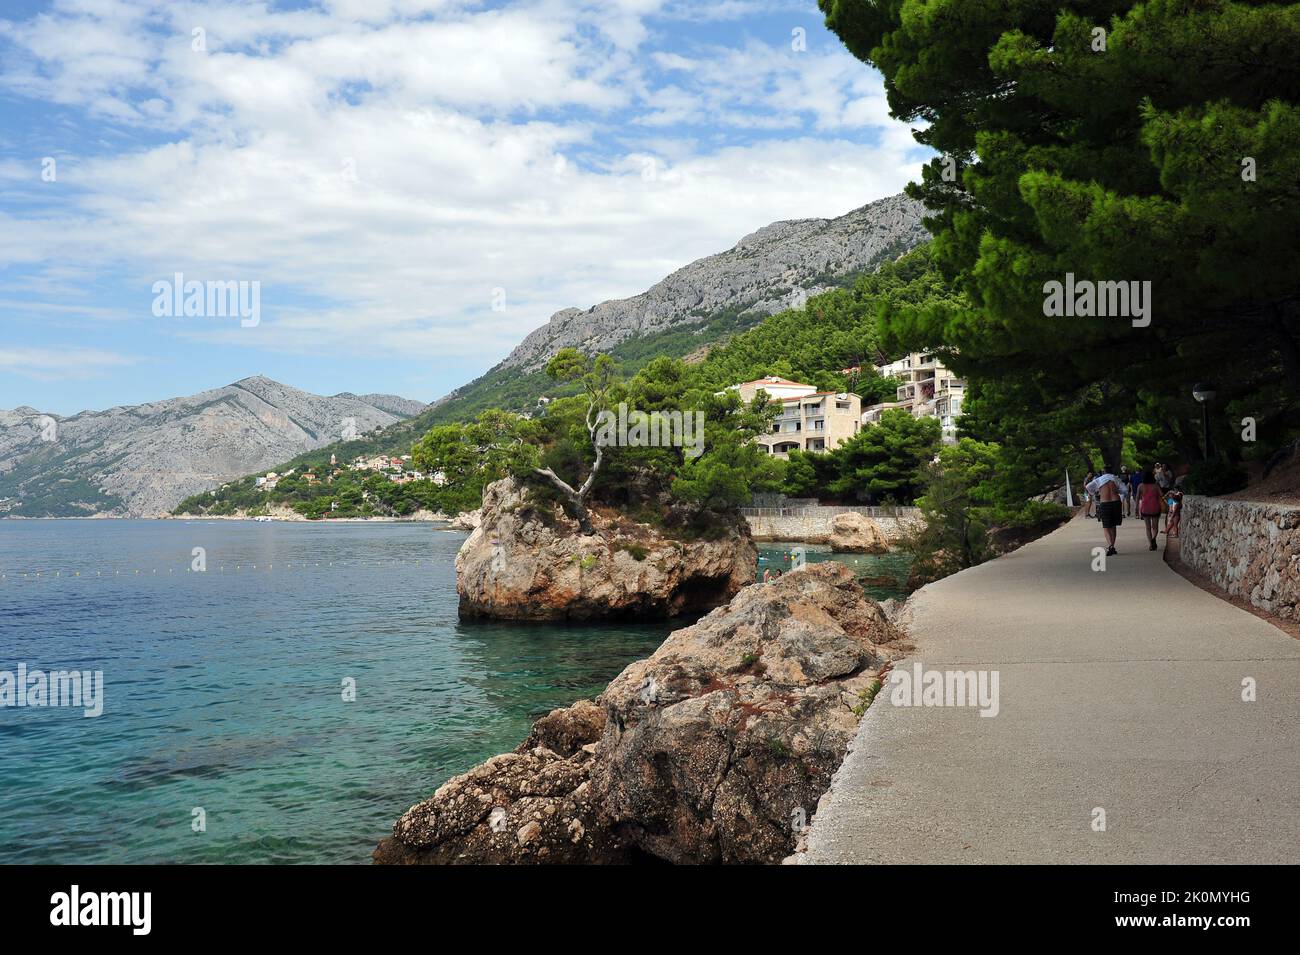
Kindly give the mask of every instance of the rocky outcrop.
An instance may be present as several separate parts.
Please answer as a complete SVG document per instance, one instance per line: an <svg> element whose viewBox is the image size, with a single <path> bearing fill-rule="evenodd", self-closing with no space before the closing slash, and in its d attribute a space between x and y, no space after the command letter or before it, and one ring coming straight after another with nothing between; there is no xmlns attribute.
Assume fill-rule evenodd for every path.
<svg viewBox="0 0 1300 955"><path fill-rule="evenodd" d="M476 510L458 513L448 521L449 529L460 530L473 530L480 526L481 520L481 509L474 509Z"/></svg>
<svg viewBox="0 0 1300 955"><path fill-rule="evenodd" d="M790 573L773 583L748 585L726 606L671 634L651 657L628 666L595 702L584 701L540 719L522 746L453 779L401 817L373 857L380 863L446 863L629 862L648 857L679 863L778 862L792 850L843 757L898 633L875 602L866 597L848 569L831 561Z"/></svg>
<svg viewBox="0 0 1300 955"><path fill-rule="evenodd" d="M832 550L837 552L879 554L887 552L889 548L889 540L881 528L869 517L858 512L846 512L832 517L828 541Z"/></svg>
<svg viewBox="0 0 1300 955"><path fill-rule="evenodd" d="M513 752L496 756L465 774L449 780L429 799L411 808L395 824L392 837L379 844L373 860L381 864L619 863L631 860L633 844L615 835L592 793L591 770L605 723L605 712L591 701L582 701L570 707L554 711L536 722L528 739Z"/></svg>
<svg viewBox="0 0 1300 955"><path fill-rule="evenodd" d="M583 620L607 618L668 617L713 609L755 579L758 554L743 518L719 515L708 540L677 541L649 525L633 522L614 512L591 507L592 534L584 534L558 503L534 499L530 491L511 478L486 487L480 521L455 558L461 617L539 620Z"/></svg>
<svg viewBox="0 0 1300 955"><path fill-rule="evenodd" d="M29 407L0 412L0 499L12 498L8 513L17 516L160 516L186 497L236 479L280 465L298 455L337 440L397 422L424 409L424 404L392 396L342 394L331 397L316 396L257 375L220 388L185 397L66 416L43 415Z"/></svg>
<svg viewBox="0 0 1300 955"><path fill-rule="evenodd" d="M1184 497L1184 513L1180 524L1181 560L1231 595L1247 598L1254 606L1286 620L1300 619L1300 506L1189 496Z"/></svg>

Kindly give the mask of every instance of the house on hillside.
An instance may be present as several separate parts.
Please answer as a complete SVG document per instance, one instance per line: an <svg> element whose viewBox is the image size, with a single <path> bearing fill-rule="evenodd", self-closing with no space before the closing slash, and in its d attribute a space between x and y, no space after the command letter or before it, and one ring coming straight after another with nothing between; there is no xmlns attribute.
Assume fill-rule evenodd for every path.
<svg viewBox="0 0 1300 955"><path fill-rule="evenodd" d="M818 392L815 386L772 376L732 386L746 402L752 401L759 391L765 392L782 407L769 433L759 436L758 441L769 453L781 458L786 458L791 450L822 452L831 450L858 433L861 427L861 402L858 395L850 393Z"/></svg>
<svg viewBox="0 0 1300 955"><path fill-rule="evenodd" d="M861 427L861 405L859 396L851 393L813 392L806 395L781 399L781 411L772 424L772 431L758 439L771 454L783 458L792 450L819 452L832 450L858 433Z"/></svg>
<svg viewBox="0 0 1300 955"><path fill-rule="evenodd" d="M966 382L946 368L933 354L915 352L890 363L876 366L877 372L883 377L894 377L900 379L895 401L868 406L862 413L862 424L869 425L878 423L883 412L895 408L903 408L915 417L934 417L939 419L946 443L955 443L956 421L960 417Z"/></svg>

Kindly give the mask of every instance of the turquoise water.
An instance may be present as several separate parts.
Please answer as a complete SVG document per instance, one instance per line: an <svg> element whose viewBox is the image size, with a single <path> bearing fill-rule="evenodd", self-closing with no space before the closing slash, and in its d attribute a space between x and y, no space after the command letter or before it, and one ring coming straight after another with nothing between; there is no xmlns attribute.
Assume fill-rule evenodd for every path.
<svg viewBox="0 0 1300 955"><path fill-rule="evenodd" d="M325 524L210 521L9 521L0 524L0 670L103 670L104 715L86 719L79 708L0 708L0 863L363 863L398 815L449 777L522 742L536 716L598 692L628 663L649 654L680 621L574 627L504 623L461 624L457 619L453 558L465 536L426 524ZM838 556L868 574L904 568L894 557ZM764 566L789 567L788 545L763 546ZM195 547L205 550L206 572L191 572ZM192 831L193 810L206 813L206 832ZM356 701L343 702L343 680L355 680ZM807 548L810 563L830 557L825 548Z"/></svg>
<svg viewBox="0 0 1300 955"><path fill-rule="evenodd" d="M307 862L364 863L396 817L450 776L521 742L537 715L599 692L626 664L651 652L673 626L667 623L578 627L458 623L452 559L465 536L423 524L335 524L151 521L0 521L0 668L103 670L104 715L86 719L79 708L0 708L0 863ZM195 546L206 550L207 572L189 572ZM206 833L190 828L196 806L206 811ZM342 702L343 679L356 682L356 702Z"/></svg>
<svg viewBox="0 0 1300 955"><path fill-rule="evenodd" d="M877 600L902 597L907 594L904 586L910 567L910 557L899 552L876 555L832 553L828 546L785 542L759 544L759 574L760 578L765 568L787 572L792 568L795 556L792 548L803 548L805 563L812 564L832 560L845 564L862 580L864 591Z"/></svg>

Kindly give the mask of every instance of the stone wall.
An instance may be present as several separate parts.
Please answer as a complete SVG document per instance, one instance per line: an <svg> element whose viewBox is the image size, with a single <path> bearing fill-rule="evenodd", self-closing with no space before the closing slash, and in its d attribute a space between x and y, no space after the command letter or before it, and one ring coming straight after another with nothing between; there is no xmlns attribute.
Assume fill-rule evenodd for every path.
<svg viewBox="0 0 1300 955"><path fill-rule="evenodd" d="M835 506L815 506L811 507L779 508L753 507L740 509L749 524L754 539L761 541L795 541L807 543L825 543L829 539L832 517L847 512L860 512L871 518L891 542L897 540L906 528L919 520L919 510L915 508L903 508Z"/></svg>
<svg viewBox="0 0 1300 955"><path fill-rule="evenodd" d="M1184 499L1185 509L1181 524L1181 558L1186 564L1212 581L1230 594L1246 598L1255 606L1285 619L1300 619L1300 506L1217 499L1189 495Z"/></svg>

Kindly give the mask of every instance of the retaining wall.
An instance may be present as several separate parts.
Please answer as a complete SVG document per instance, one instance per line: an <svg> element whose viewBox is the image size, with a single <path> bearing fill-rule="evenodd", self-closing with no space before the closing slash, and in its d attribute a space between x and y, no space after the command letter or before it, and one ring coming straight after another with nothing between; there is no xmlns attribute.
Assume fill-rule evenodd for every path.
<svg viewBox="0 0 1300 955"><path fill-rule="evenodd" d="M748 522L754 538L761 541L782 540L816 543L825 542L830 534L831 520L835 515L848 512L862 513L874 520L889 540L896 541L907 527L920 520L919 509L906 507L898 508L860 506L811 506L790 508L754 507L740 509Z"/></svg>
<svg viewBox="0 0 1300 955"><path fill-rule="evenodd" d="M1230 594L1246 598L1255 606L1285 619L1300 619L1300 506L1217 499L1189 495L1184 498L1184 511L1180 528L1182 560Z"/></svg>

